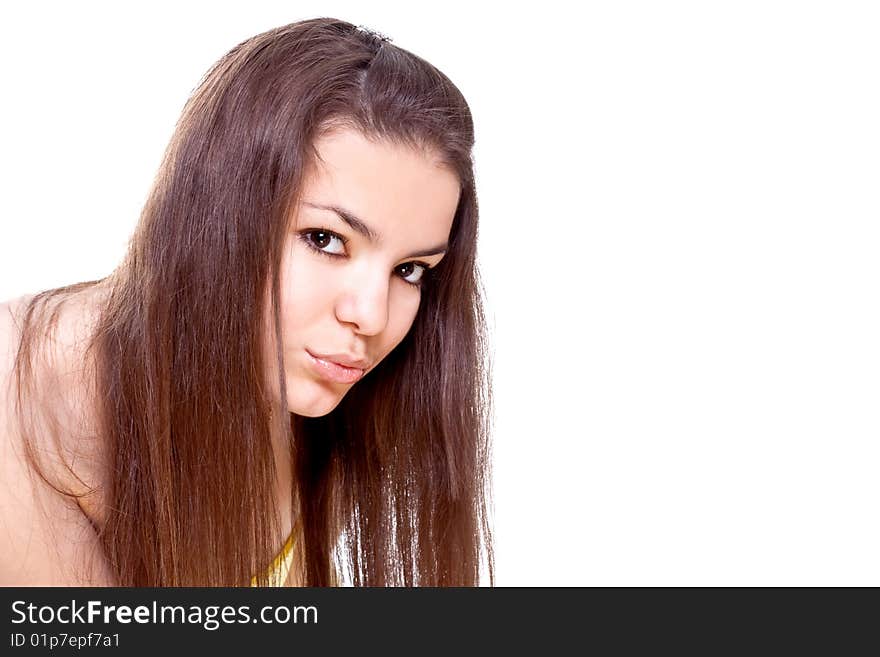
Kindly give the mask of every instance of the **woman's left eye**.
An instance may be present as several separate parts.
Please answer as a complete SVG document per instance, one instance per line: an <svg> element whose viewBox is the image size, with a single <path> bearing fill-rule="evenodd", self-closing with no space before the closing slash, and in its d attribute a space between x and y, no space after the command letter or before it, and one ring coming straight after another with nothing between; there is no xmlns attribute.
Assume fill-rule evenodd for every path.
<svg viewBox="0 0 880 657"><path fill-rule="evenodd" d="M416 262L409 262L399 267L400 270L404 270L412 273L401 274L406 282L419 287L422 284L424 276L428 269L425 265L420 264ZM415 279L411 280L409 278L415 274Z"/></svg>
<svg viewBox="0 0 880 657"><path fill-rule="evenodd" d="M348 240L344 237L326 229L317 229L301 232L300 237L307 246L317 253L333 258L344 257L344 248ZM424 263L416 262L408 262L398 267L402 280L415 287L421 287L424 283L430 267ZM326 248L335 242L339 245L333 251Z"/></svg>

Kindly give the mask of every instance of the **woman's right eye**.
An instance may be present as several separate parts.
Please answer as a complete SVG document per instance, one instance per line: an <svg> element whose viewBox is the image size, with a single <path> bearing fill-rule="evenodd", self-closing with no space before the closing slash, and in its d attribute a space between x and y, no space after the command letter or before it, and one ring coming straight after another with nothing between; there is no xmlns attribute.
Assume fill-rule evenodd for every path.
<svg viewBox="0 0 880 657"><path fill-rule="evenodd" d="M330 256L340 256L344 255L344 248L346 241L343 237L327 230L319 229L321 230L309 230L299 234L308 247L319 253ZM335 242L337 243L336 250L327 250L327 247Z"/></svg>

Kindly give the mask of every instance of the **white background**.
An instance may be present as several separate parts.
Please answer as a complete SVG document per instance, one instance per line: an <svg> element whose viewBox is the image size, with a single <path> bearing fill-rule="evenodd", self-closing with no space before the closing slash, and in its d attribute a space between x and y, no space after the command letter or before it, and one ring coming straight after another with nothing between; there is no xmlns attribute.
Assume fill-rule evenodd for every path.
<svg viewBox="0 0 880 657"><path fill-rule="evenodd" d="M481 216L480 252L493 323L496 379L495 510L498 585L880 585L878 513L880 438L880 189L880 20L869 2L548 2L521 6L496 3L395 3L377 2L91 3L4 3L0 12L0 63L3 83L0 218L0 299L108 274L121 257L182 106L208 67L237 42L267 29L304 18L330 15L374 28L444 70L469 99L477 130L476 159Z"/></svg>

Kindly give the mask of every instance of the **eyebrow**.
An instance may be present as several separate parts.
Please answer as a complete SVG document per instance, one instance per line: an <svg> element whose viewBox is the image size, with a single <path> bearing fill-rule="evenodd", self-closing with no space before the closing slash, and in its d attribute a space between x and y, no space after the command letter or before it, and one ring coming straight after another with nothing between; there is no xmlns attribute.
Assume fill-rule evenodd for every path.
<svg viewBox="0 0 880 657"><path fill-rule="evenodd" d="M309 202L302 202L308 206L314 208L333 212L352 229L356 232L365 237L372 243L376 244L380 243L381 239L380 235L374 230L370 228L366 222L356 216L351 212L341 207L334 205L329 205L317 204ZM445 243L420 251L412 253L406 257L425 257L445 253L448 248L448 243Z"/></svg>

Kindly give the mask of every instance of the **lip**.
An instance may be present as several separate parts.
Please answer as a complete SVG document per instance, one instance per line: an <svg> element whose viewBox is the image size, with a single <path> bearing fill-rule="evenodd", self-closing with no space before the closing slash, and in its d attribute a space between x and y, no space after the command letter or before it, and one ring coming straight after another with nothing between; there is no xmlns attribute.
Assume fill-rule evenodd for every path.
<svg viewBox="0 0 880 657"><path fill-rule="evenodd" d="M354 383L360 379L365 373L365 368L351 367L329 360L317 356L306 350L312 369L320 376L332 382L348 384Z"/></svg>
<svg viewBox="0 0 880 657"><path fill-rule="evenodd" d="M369 369L369 364L365 358L355 358L343 353L337 353L327 354L312 352L307 349L310 354L316 358L342 366L349 368L354 368L364 370Z"/></svg>

